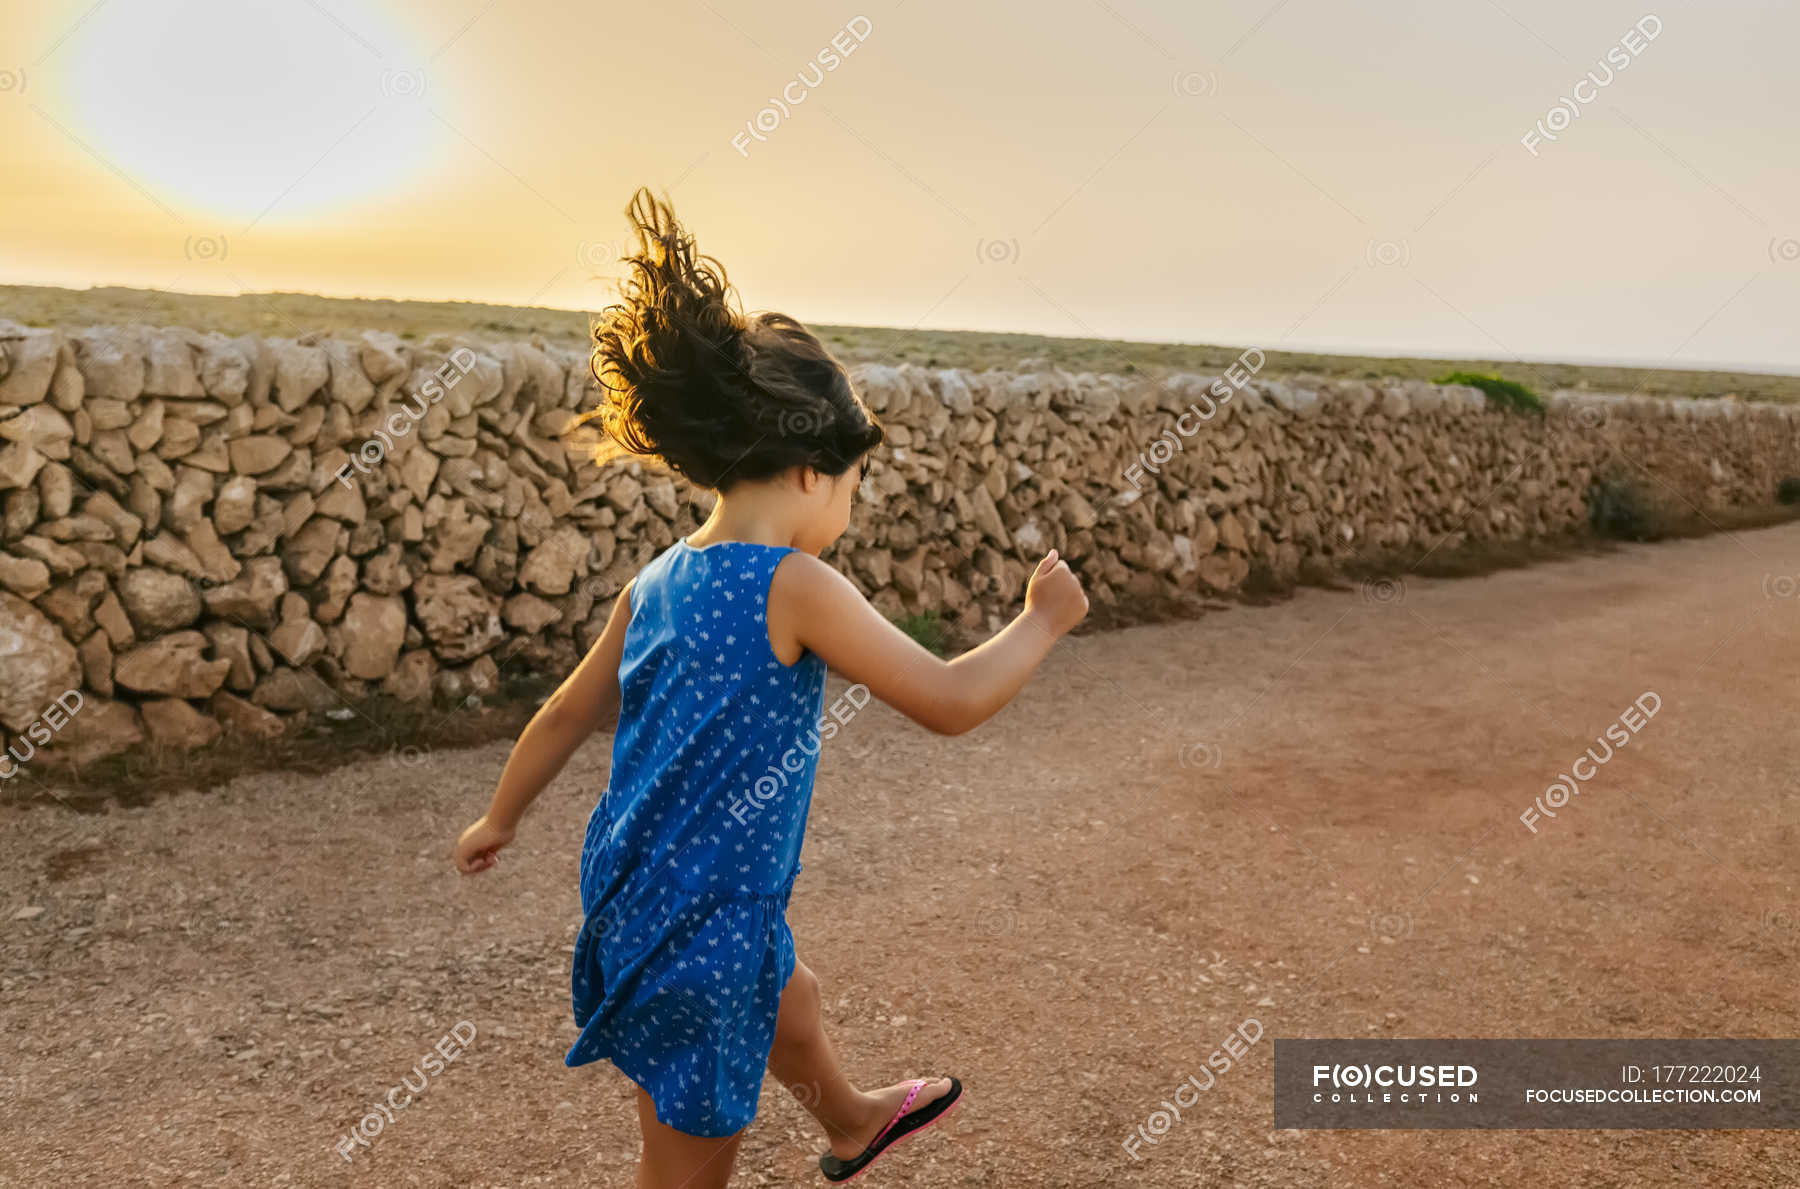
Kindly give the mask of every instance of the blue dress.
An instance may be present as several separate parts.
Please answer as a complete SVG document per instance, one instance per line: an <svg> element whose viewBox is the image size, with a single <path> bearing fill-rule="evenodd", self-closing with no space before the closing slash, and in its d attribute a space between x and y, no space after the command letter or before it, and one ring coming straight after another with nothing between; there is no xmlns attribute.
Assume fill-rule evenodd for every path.
<svg viewBox="0 0 1800 1189"><path fill-rule="evenodd" d="M791 548L723 541L697 550L682 539L651 561L635 579L619 677L621 706L608 787L589 819L579 868L584 922L573 957L572 1003L580 1035L564 1060L571 1067L606 1057L650 1094L660 1121L690 1135L720 1137L737 1133L754 1118L783 988L795 967L794 945L784 914L799 863L819 749L825 663L810 651L789 667L775 657L768 638L765 606L775 568Z"/></svg>

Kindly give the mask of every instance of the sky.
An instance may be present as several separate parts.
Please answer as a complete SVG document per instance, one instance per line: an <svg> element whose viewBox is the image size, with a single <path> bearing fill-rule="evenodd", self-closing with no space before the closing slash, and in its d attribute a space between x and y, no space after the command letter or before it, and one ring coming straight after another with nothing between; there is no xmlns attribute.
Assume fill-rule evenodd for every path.
<svg viewBox="0 0 1800 1189"><path fill-rule="evenodd" d="M632 189L665 191L706 252L723 260L748 309L779 309L806 321L1394 354L1606 361L1800 371L1800 73L1791 69L1800 5L1729 0L1686 3L1543 0L1244 0L1055 0L1047 4L914 0L574 4L551 0L0 0L0 282L475 301L598 310L613 297Z"/></svg>

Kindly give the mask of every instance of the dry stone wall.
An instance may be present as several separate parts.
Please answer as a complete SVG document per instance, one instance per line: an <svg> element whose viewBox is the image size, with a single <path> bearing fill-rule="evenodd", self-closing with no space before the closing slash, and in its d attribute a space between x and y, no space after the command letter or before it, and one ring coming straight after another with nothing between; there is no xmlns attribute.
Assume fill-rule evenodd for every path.
<svg viewBox="0 0 1800 1189"><path fill-rule="evenodd" d="M704 517L710 497L630 460L596 468L569 420L594 402L584 353L540 342L406 341L385 333L277 338L137 326L47 330L0 322L0 725L9 747L0 779L47 759L84 761L145 744L193 748L227 735L268 736L375 697L456 704L520 673L561 677L599 632L614 597L638 568ZM1099 604L1241 588L1256 567L1278 581L1380 551L1559 535L1585 526L1587 485L1606 468L1623 468L1696 507L1767 504L1779 478L1800 472L1800 422L1787 407L1560 395L1543 419L1494 409L1472 388L1261 377L1242 363L1221 376L1141 377L857 366L852 375L889 430L834 559L888 613L931 611L985 629L1016 608L1029 567L1052 545L1076 562Z"/></svg>

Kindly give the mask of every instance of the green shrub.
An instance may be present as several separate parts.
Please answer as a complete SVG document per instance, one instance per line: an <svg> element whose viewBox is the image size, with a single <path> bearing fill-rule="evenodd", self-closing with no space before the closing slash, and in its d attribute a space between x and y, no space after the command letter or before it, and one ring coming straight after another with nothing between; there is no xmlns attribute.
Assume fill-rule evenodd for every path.
<svg viewBox="0 0 1800 1189"><path fill-rule="evenodd" d="M1787 477L1780 481L1777 488L1777 501L1785 505L1800 504L1800 477Z"/></svg>
<svg viewBox="0 0 1800 1189"><path fill-rule="evenodd" d="M920 613L898 617L893 621L900 629L928 650L937 655L944 655L949 645L949 629L936 610L927 610Z"/></svg>
<svg viewBox="0 0 1800 1189"><path fill-rule="evenodd" d="M1458 371L1454 371L1435 379L1434 383L1463 385L1476 388L1484 393L1493 404L1516 411L1543 414L1546 408L1542 400L1534 390L1519 382L1505 379L1497 375Z"/></svg>
<svg viewBox="0 0 1800 1189"><path fill-rule="evenodd" d="M1586 498L1592 530L1599 536L1617 540L1647 541L1656 539L1663 534L1660 518L1648 494L1641 484L1625 478L1608 478L1595 481L1588 490Z"/></svg>

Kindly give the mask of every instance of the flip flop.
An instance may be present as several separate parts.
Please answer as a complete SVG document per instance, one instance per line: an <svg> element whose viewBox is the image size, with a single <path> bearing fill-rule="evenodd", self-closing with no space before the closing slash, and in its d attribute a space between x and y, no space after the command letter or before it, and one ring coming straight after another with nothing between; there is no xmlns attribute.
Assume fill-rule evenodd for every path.
<svg viewBox="0 0 1800 1189"><path fill-rule="evenodd" d="M848 1181L862 1174L888 1149L927 1128L947 1115L962 1099L962 1084L952 1076L950 1091L912 1115L907 1113L920 1091L927 1085L928 1079L916 1080L899 1110L861 1154L848 1162L829 1152L820 1155L819 1162L822 1173L831 1182Z"/></svg>

